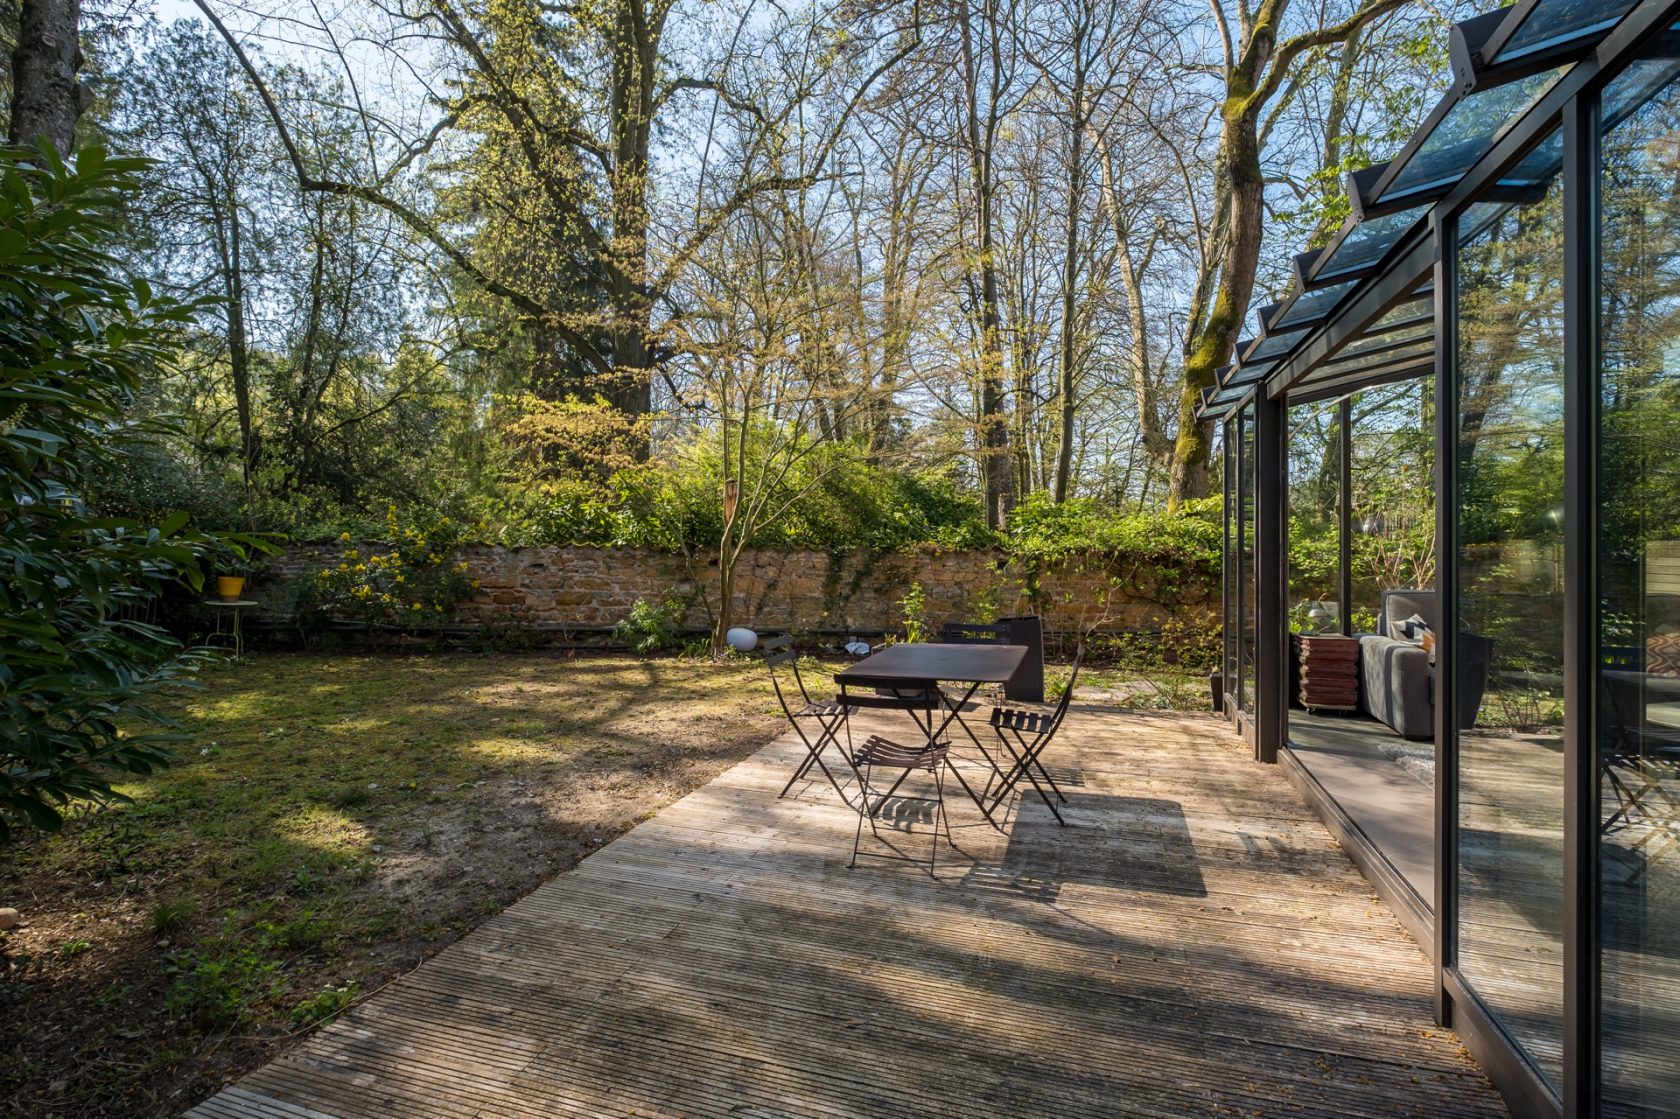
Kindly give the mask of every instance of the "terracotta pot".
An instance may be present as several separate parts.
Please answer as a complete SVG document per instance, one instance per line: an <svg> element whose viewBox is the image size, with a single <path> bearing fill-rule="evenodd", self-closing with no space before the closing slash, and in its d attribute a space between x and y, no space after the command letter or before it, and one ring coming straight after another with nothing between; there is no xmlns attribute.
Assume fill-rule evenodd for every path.
<svg viewBox="0 0 1680 1119"><path fill-rule="evenodd" d="M219 596L224 600L232 601L240 598L243 592L246 580L245 576L217 576L217 588Z"/></svg>

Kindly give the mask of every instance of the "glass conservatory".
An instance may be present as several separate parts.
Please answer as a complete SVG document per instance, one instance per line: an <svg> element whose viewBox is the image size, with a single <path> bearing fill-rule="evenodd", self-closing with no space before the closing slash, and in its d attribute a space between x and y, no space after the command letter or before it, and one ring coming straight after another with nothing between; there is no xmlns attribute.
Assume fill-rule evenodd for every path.
<svg viewBox="0 0 1680 1119"><path fill-rule="evenodd" d="M1352 216L1329 244L1297 257L1291 296L1268 308L1203 399L1202 415L1221 424L1226 492L1224 709L1263 761L1281 765L1435 961L1438 1018L1459 1032L1519 1116L1680 1116L1680 3L1526 0L1453 29L1453 88L1393 160L1348 177Z"/></svg>

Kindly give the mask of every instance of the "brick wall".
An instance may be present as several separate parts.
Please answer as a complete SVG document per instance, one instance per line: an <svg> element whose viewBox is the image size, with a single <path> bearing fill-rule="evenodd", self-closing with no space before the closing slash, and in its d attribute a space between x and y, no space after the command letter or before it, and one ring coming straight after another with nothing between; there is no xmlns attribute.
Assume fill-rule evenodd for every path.
<svg viewBox="0 0 1680 1119"><path fill-rule="evenodd" d="M1217 611L1217 586L1160 587L1147 568L1093 555L1041 568L993 552L920 551L884 554L758 550L743 554L736 569L733 622L762 630L893 631L903 626L902 598L919 581L926 596L925 618L932 623L992 614L1041 613L1053 632L1155 630L1170 616ZM676 600L686 605L686 624L703 628L710 623L718 596L718 569L706 559L634 549L469 546L456 553L482 588L461 610L461 620L470 624L538 624L585 627L610 626L625 617L636 600ZM254 592L271 616L285 613L297 576L338 560L338 546L295 548L271 559Z"/></svg>

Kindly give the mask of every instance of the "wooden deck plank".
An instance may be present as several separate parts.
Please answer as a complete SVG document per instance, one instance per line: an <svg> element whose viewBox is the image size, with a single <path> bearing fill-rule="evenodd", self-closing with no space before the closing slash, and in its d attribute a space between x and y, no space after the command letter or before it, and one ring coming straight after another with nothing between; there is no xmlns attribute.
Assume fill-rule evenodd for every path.
<svg viewBox="0 0 1680 1119"><path fill-rule="evenodd" d="M1449 1033L1429 1022L1429 965L1278 772L1254 765L1217 722L1192 716L1146 716L1077 708L1050 758L1070 797L1063 829L1029 791L996 830L947 783L954 848L941 842L939 880L903 863L846 865L857 816L821 777L775 798L801 747L785 737L551 881L334 1024L188 1114L193 1119L350 1119L356 1117L640 1116L649 1119L893 1116L1317 1116L1329 1119L1504 1116L1504 1106ZM932 822L913 812L882 832L924 855ZM972 781L984 772L972 756L962 763Z"/></svg>

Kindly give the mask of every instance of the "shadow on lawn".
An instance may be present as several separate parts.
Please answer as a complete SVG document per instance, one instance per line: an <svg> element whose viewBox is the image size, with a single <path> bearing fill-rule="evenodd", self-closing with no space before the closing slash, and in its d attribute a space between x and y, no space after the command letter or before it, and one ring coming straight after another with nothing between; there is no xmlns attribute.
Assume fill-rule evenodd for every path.
<svg viewBox="0 0 1680 1119"><path fill-rule="evenodd" d="M7 974L0 995L20 1051L4 1075L6 1094L36 1114L166 1115L271 1054L276 1037L308 1022L291 1013L326 990L356 982L365 990L401 970L768 740L777 727L768 690L750 666L506 656L347 657L267 655L216 672L182 706L198 737L179 766L132 788L137 803L71 823L61 837L37 837L0 857L0 893L21 900L30 926L0 945ZM173 926L154 925L167 902Z"/></svg>

